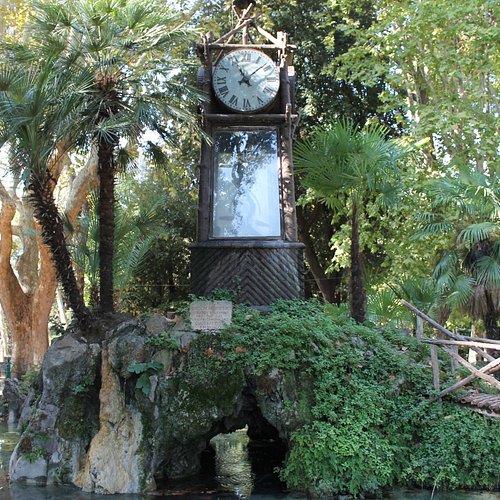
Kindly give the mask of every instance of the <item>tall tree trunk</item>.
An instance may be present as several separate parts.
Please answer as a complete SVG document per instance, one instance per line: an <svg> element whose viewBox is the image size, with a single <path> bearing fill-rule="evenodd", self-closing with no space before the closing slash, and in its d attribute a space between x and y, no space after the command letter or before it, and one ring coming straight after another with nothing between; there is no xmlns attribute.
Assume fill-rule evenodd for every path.
<svg viewBox="0 0 500 500"><path fill-rule="evenodd" d="M100 140L98 149L99 178L100 182L99 205L99 242L100 308L102 312L114 312L113 260L114 256L115 206L115 163L114 158L115 142Z"/></svg>
<svg viewBox="0 0 500 500"><path fill-rule="evenodd" d="M48 321L57 283L54 267L51 261L49 249L40 242L39 251L30 265L39 272L34 280L25 258L20 269L21 274L27 273L18 279L10 263L13 236L12 221L16 212L16 206L12 199L3 198L0 213L0 303L5 316L6 322L11 333L12 347L12 371L15 377L19 377L24 374L29 367L35 364L40 364L48 346ZM23 240L23 252L32 255L31 247L33 242L26 242L26 236ZM21 283L28 287L25 292ZM35 238L29 234L28 238Z"/></svg>
<svg viewBox="0 0 500 500"><path fill-rule="evenodd" d="M33 207L23 199L19 199L16 194L18 179L10 190L5 189L0 180L0 302L11 337L13 370L17 377L22 375L29 366L41 363L48 346L48 321L54 299L57 283L55 266L50 249L43 243L40 228L35 225L33 219ZM97 158L90 157L88 163L71 182L64 213L70 222L74 224L91 185L97 177L96 172ZM11 261L14 231L21 240L22 256L17 260L15 273ZM51 194L63 164L57 161L51 165L54 178L46 187ZM20 227L12 224L15 219Z"/></svg>
<svg viewBox="0 0 500 500"><path fill-rule="evenodd" d="M304 252L305 257L316 284L322 295L324 302L331 303L337 302L337 298L335 282L333 278L328 278L321 265L315 251L313 241L308 231L306 221L305 221L302 207L298 206L296 210L297 217L299 236L300 241L305 245Z"/></svg>
<svg viewBox="0 0 500 500"><path fill-rule="evenodd" d="M48 246L52 254L52 259L55 265L57 276L63 288L68 303L72 309L77 320L80 326L84 329L89 326L90 318L90 312L86 307L77 284L65 238L63 223L58 211L49 182L44 178L34 178L30 185L30 195L34 208L34 216L40 224L43 242Z"/></svg>
<svg viewBox="0 0 500 500"><path fill-rule="evenodd" d="M362 257L359 240L359 224L358 205L356 200L353 200L351 224L351 281L350 288L351 316L356 322L361 323L365 321L366 317L366 295L364 283Z"/></svg>

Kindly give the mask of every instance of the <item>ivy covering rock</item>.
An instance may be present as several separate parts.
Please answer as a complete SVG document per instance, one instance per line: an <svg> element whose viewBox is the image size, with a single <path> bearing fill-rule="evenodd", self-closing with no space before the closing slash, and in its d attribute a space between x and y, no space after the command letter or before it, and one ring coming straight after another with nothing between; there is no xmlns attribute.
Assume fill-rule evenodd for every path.
<svg viewBox="0 0 500 500"><path fill-rule="evenodd" d="M264 314L243 306L236 306L232 323L218 334L180 331L174 327L161 332L148 330L146 318L131 319L111 328L100 347L89 344L75 333L68 333L50 349L42 367L43 393L11 462L11 479L29 480L29 464L36 444L36 483L70 482L88 491L106 493L151 491L165 480L193 475L200 468L200 455L214 435L247 426L250 438L269 437L283 441L289 452L279 474L290 488L305 490L311 495L323 498L347 494L358 495L396 486L490 489L499 489L500 422L449 402L434 401L428 348L400 331L355 324L332 305L327 310L317 302L276 302L271 312ZM76 416L85 417L72 425L68 400L86 412L75 411Z"/></svg>

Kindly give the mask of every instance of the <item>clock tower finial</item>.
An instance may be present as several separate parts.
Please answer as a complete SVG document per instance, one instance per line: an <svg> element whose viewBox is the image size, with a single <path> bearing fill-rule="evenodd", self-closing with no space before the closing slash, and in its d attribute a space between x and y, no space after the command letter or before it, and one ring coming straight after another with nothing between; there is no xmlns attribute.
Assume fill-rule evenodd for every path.
<svg viewBox="0 0 500 500"><path fill-rule="evenodd" d="M255 0L233 0L233 6L241 10L247 9L250 4L254 4L256 3Z"/></svg>

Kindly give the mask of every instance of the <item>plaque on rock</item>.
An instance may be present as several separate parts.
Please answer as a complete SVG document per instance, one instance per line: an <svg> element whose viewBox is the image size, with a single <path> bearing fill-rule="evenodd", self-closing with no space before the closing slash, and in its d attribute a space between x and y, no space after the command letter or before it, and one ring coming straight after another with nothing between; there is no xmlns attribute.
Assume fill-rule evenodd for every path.
<svg viewBox="0 0 500 500"><path fill-rule="evenodd" d="M232 302L220 300L210 301L203 301L195 301L190 304L190 316L191 328L194 330L220 330L226 325L231 323L232 319L232 312L233 306Z"/></svg>

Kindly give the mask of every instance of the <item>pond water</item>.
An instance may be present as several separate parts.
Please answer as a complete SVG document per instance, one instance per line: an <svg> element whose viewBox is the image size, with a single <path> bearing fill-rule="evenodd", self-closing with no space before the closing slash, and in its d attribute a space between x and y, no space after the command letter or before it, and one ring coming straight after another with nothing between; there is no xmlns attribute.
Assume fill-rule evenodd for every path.
<svg viewBox="0 0 500 500"><path fill-rule="evenodd" d="M204 472L188 480L165 484L161 492L139 495L115 495L111 496L88 494L72 487L60 486L41 487L21 485L9 485L7 480L9 457L19 437L15 425L0 423L0 500L103 500L154 500L159 498L172 499L207 500L221 499L286 500L305 500L306 496L289 493L273 472L274 468L280 465L282 449L260 443L250 442L244 429L231 434L217 436L211 441L212 448L206 451L202 458ZM435 492L433 500L500 500L500 493L472 492ZM413 491L405 490L397 490L387 494L384 498L396 500L429 500L432 492L424 490Z"/></svg>

